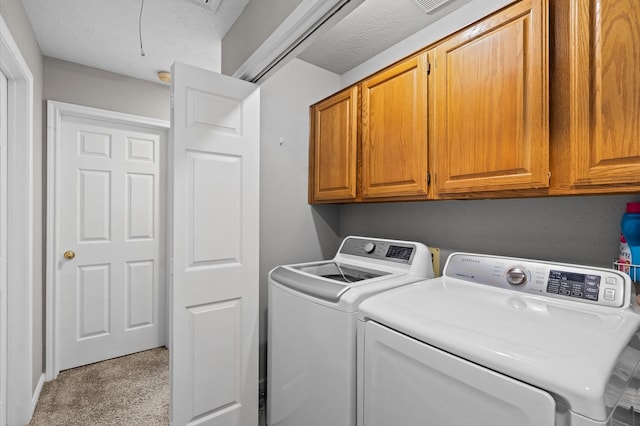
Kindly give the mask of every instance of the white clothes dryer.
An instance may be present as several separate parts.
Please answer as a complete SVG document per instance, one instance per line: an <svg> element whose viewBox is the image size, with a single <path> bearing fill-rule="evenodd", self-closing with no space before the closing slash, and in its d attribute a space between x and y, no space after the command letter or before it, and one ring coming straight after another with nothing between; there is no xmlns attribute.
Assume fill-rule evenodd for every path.
<svg viewBox="0 0 640 426"><path fill-rule="evenodd" d="M344 239L335 257L331 260L276 267L269 273L267 405L267 425L275 426L356 426L356 336L358 305L369 296L393 288L434 276L430 251L423 243L350 236Z"/></svg>
<svg viewBox="0 0 640 426"><path fill-rule="evenodd" d="M640 424L634 408L639 408L640 316L629 276L616 270L512 258L455 252L448 259L441 277L412 284L371 297L361 304L358 328L358 425L366 426L631 426Z"/></svg>

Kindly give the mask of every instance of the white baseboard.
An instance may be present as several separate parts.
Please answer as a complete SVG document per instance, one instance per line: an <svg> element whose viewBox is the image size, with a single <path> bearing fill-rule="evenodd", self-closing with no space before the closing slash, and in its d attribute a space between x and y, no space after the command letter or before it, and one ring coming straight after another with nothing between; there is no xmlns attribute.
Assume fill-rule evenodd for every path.
<svg viewBox="0 0 640 426"><path fill-rule="evenodd" d="M35 411L45 380L45 375L43 372L40 376L39 380L33 395L31 403L31 416L29 417L32 417Z"/></svg>

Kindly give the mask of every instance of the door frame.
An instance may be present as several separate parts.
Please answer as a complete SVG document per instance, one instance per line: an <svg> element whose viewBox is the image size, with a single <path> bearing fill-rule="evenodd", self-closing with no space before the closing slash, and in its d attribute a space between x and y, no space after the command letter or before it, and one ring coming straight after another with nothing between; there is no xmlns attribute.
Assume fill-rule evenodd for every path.
<svg viewBox="0 0 640 426"><path fill-rule="evenodd" d="M4 20L0 14L0 69L8 80L8 102L7 179L8 183L7 194L7 246L12 248L7 254L7 373L6 382L0 385L12 390L7 394L7 424L24 424L28 422L33 412L39 389L33 390L33 305L33 161L33 133L34 107L33 103L34 85L33 75L19 49Z"/></svg>
<svg viewBox="0 0 640 426"><path fill-rule="evenodd" d="M7 248L6 227L7 207L7 164L8 116L7 112L8 102L8 80L4 74L0 69L0 189L0 425L5 425L7 422L6 407L7 389L6 385L7 363L7 310L8 306L6 302L7 292L7 264L6 260Z"/></svg>
<svg viewBox="0 0 640 426"><path fill-rule="evenodd" d="M46 259L45 263L46 271L46 334L45 352L46 366L45 370L47 381L55 379L59 373L58 358L58 351L56 346L57 334L56 322L57 318L56 294L57 290L57 270L56 263L58 259L56 249L59 232L58 215L56 204L56 195L59 191L60 179L60 172L57 168L57 164L60 157L60 146L62 142L61 122L63 116L101 120L112 123L144 127L165 132L165 145L160 150L161 161L159 174L167 176L167 169L170 163L168 146L170 125L170 121L105 110L56 101L47 101L47 156L46 237ZM168 259L169 246L168 231L168 184L161 191L165 201L163 210L165 239L164 248L166 259ZM165 340L168 344L168 293L169 261L162 268L164 272L165 314L163 320L165 324Z"/></svg>

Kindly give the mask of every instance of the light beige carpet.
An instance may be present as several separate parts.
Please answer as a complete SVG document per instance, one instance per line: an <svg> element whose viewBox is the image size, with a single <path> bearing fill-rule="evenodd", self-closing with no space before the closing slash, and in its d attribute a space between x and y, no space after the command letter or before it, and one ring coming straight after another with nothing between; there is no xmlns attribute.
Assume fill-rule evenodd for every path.
<svg viewBox="0 0 640 426"><path fill-rule="evenodd" d="M167 348L157 348L143 352L61 372L56 380L45 383L32 420L28 426L56 426L129 425L142 426L169 425L169 356Z"/></svg>

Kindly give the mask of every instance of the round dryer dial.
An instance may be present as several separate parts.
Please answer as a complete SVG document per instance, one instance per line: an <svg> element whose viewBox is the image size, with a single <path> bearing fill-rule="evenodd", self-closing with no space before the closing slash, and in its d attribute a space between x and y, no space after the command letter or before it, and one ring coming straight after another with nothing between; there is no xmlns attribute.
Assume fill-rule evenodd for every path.
<svg viewBox="0 0 640 426"><path fill-rule="evenodd" d="M374 243L370 242L369 242L365 245L364 249L366 253L371 253L375 250L376 246Z"/></svg>
<svg viewBox="0 0 640 426"><path fill-rule="evenodd" d="M506 275L507 282L512 285L522 285L526 283L528 278L526 270L522 267L518 266L514 266L507 270Z"/></svg>

